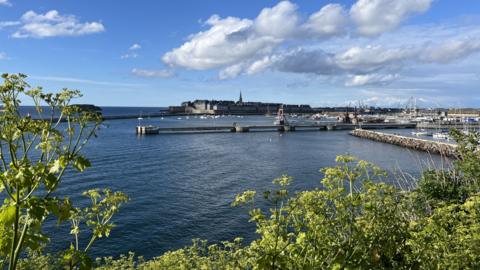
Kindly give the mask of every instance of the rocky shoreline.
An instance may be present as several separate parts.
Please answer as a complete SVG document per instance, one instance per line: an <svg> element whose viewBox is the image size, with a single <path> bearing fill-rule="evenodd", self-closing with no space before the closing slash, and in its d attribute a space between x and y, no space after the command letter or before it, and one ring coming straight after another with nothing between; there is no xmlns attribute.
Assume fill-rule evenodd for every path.
<svg viewBox="0 0 480 270"><path fill-rule="evenodd" d="M404 147L416 150L423 151L430 153L439 154L443 156L452 157L456 156L456 144L433 141L409 137L398 135L390 134L379 132L360 129L357 129L350 132L350 134L357 137L364 138L380 142L387 143Z"/></svg>

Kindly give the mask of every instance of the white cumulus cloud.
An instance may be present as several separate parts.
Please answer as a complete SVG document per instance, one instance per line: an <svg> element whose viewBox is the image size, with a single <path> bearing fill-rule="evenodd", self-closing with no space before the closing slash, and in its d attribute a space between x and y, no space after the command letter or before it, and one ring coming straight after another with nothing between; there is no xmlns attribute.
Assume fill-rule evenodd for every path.
<svg viewBox="0 0 480 270"><path fill-rule="evenodd" d="M130 51L120 56L121 59L134 59L139 57L139 54L136 52L142 48L138 43L134 43L136 44L131 45L128 50Z"/></svg>
<svg viewBox="0 0 480 270"><path fill-rule="evenodd" d="M312 74L323 75L333 75L342 72L335 62L333 55L322 50L310 50L302 48L298 48L284 53L279 54L272 58L274 60L271 64L272 69L283 72Z"/></svg>
<svg viewBox="0 0 480 270"><path fill-rule="evenodd" d="M27 38L31 37L36 38L41 38L61 36L78 36L102 32L106 30L101 22L80 22L77 17L70 15L61 15L57 10L51 10L44 14L38 14L33 11L29 11L22 15L20 22L20 27L12 36L15 38Z"/></svg>
<svg viewBox="0 0 480 270"><path fill-rule="evenodd" d="M398 78L398 74L366 74L364 75L355 75L350 77L345 84L347 86L355 86L374 85L382 85L387 84Z"/></svg>
<svg viewBox="0 0 480 270"><path fill-rule="evenodd" d="M335 54L335 61L339 67L345 70L348 70L364 72L370 72L391 65L400 65L402 61L407 60L417 55L419 49L410 47L388 48L381 46L373 46L359 47L355 46L341 53Z"/></svg>
<svg viewBox="0 0 480 270"><path fill-rule="evenodd" d="M133 44L133 45L129 47L129 50L137 50L141 49L141 45L137 43Z"/></svg>
<svg viewBox="0 0 480 270"><path fill-rule="evenodd" d="M477 36L476 38L467 38L447 40L447 41L441 44L431 44L425 47L422 54L419 56L423 60L429 62L447 63L454 60L463 58L473 53L480 51L480 37Z"/></svg>
<svg viewBox="0 0 480 270"><path fill-rule="evenodd" d="M277 57L278 56L266 56L261 59L257 60L250 64L246 70L246 73L249 74L255 74L263 71L267 69L274 63L278 60Z"/></svg>
<svg viewBox="0 0 480 270"><path fill-rule="evenodd" d="M223 69L219 72L219 79L223 80L225 79L234 78L241 74L244 68L242 63L240 64L238 64L227 67Z"/></svg>
<svg viewBox="0 0 480 270"><path fill-rule="evenodd" d="M235 71L230 75L247 74L252 74L267 70L303 74L311 74L334 77L347 76L346 86L354 86L378 84L386 84L398 78L398 74L402 69L420 64L436 63L441 64L452 62L466 57L476 52L480 52L480 37L467 39L459 38L453 38L440 43L431 43L406 46L392 47L378 45L358 46L351 47L345 50L334 53L317 48L311 48L301 47L269 55L250 63L249 65L237 65Z"/></svg>
<svg viewBox="0 0 480 270"><path fill-rule="evenodd" d="M341 5L337 4L328 4L322 8L317 12L311 15L308 20L303 26L308 34L312 34L322 38L336 35L340 34L346 31L346 27L348 23L348 17L345 10Z"/></svg>
<svg viewBox="0 0 480 270"><path fill-rule="evenodd" d="M302 22L301 17L297 11L297 6L288 1L283 1L272 7L263 9L255 19L245 19L234 17L221 18L217 15L211 16L205 23L208 29L189 36L188 41L179 47L167 52L162 58L163 62L168 65L198 70L217 68L222 68L224 75L235 68L229 66L240 64L246 66L271 53L281 45L288 41L295 40L307 40L322 37L332 36L343 33L347 20L346 13L340 5L327 5ZM239 72L229 72L232 75Z"/></svg>
<svg viewBox="0 0 480 270"><path fill-rule="evenodd" d="M202 70L231 65L252 57L262 52L270 52L279 41L274 38L266 36L258 36L251 32L253 23L252 20L229 17L223 19L215 15L206 20L206 25L210 26L210 29L192 35L188 41L178 48L166 53L162 58L165 63L171 66L177 66L191 69Z"/></svg>
<svg viewBox="0 0 480 270"><path fill-rule="evenodd" d="M397 27L409 17L427 11L434 0L358 0L348 9L340 4L328 4L311 14L303 14L298 11L298 6L288 1L281 1L275 6L262 9L256 18L250 19L246 18L211 16L204 24L205 29L188 37L186 42L164 54L162 60L167 66L198 70L218 69L218 79L230 79L244 74L251 75L266 71L320 75L333 82L343 81L344 85L351 86L386 84L399 78L406 78L401 74L420 65L427 66L433 64L437 65L454 62L480 51L480 29L477 25L467 26L448 24L443 25L431 24L403 26L396 31L389 31Z"/></svg>
<svg viewBox="0 0 480 270"><path fill-rule="evenodd" d="M4 52L0 52L0 60L4 60L7 59L7 54Z"/></svg>
<svg viewBox="0 0 480 270"><path fill-rule="evenodd" d="M269 36L274 38L283 39L291 37L297 29L299 18L296 12L297 6L288 1L282 1L275 6L271 8L264 8L260 13L255 20L254 25L255 31L261 36Z"/></svg>
<svg viewBox="0 0 480 270"><path fill-rule="evenodd" d="M363 35L376 35L395 28L410 15L422 13L428 10L433 0L359 0L350 8L350 14L354 22L356 23L358 32Z"/></svg>

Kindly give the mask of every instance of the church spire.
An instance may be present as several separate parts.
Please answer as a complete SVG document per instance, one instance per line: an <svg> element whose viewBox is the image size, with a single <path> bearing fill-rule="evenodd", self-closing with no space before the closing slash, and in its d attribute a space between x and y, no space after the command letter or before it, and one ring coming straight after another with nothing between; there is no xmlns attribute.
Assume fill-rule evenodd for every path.
<svg viewBox="0 0 480 270"><path fill-rule="evenodd" d="M239 104L243 103L242 93L240 90L240 93L238 103L241 103Z"/></svg>

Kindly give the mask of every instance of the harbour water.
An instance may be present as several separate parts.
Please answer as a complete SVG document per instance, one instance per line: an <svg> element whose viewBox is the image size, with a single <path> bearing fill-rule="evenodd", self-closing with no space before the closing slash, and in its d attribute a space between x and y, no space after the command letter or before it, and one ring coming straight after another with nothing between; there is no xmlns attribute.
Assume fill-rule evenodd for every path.
<svg viewBox="0 0 480 270"><path fill-rule="evenodd" d="M248 221L247 209L233 208L229 205L237 193L250 189L262 191L272 187L271 180L287 173L295 178L291 186L292 192L319 187L322 176L318 169L327 166L332 166L336 155L348 153L375 163L392 172L400 170L407 175L417 176L423 164L434 162L439 164L443 161L438 157L392 145L375 142L350 136L347 131L319 131L290 133L262 132L254 133L172 134L152 136L135 136L135 128L139 119L106 121L97 138L93 139L85 150L85 155L90 158L93 166L81 174L77 173L68 174L58 194L68 195L75 201L84 204L88 201L80 195L84 190L107 187L127 193L131 199L114 218L116 225L108 239L100 239L92 250L95 256L116 256L132 251L147 258L160 255L167 250L180 248L191 243L192 238L208 239L213 242L229 240L239 236L244 237L247 242L255 238L255 226ZM159 126L172 126L227 125L236 122L253 125L271 124L274 118L262 116L228 116L211 119L205 119L178 117L143 119L141 123ZM51 221L45 229L53 234L53 248L57 250L68 248L68 225L58 227ZM398 185L396 177L390 177L388 181ZM83 242L88 240L84 235Z"/></svg>

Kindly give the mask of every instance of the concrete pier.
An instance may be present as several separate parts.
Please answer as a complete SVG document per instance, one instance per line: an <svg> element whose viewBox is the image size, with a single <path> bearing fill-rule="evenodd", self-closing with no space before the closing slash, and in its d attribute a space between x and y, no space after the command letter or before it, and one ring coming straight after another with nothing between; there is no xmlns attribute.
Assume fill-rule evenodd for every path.
<svg viewBox="0 0 480 270"><path fill-rule="evenodd" d="M167 127L145 126L136 126L136 134L141 135L164 134L193 133L211 133L215 132L217 133L236 132L241 133L258 131L259 132L289 132L333 130L352 130L360 127L359 125L339 123L327 123L323 124L301 125L243 125L237 124L229 126L208 126L186 127ZM415 128L415 124L385 124L365 124L361 125L362 129L384 129L407 128Z"/></svg>
<svg viewBox="0 0 480 270"><path fill-rule="evenodd" d="M237 125L236 127L235 125L235 131L238 132L249 132L250 130L248 126L241 126Z"/></svg>
<svg viewBox="0 0 480 270"><path fill-rule="evenodd" d="M439 154L443 156L454 157L456 156L456 149L457 145L454 144L435 141L426 140L422 139L403 136L372 131L361 129L356 129L350 132L350 134L357 137L364 138L380 142L387 143L404 147L416 150L423 151L430 153Z"/></svg>
<svg viewBox="0 0 480 270"><path fill-rule="evenodd" d="M158 134L157 128L156 128L153 126L137 126L136 129L136 134L145 135L154 134Z"/></svg>
<svg viewBox="0 0 480 270"><path fill-rule="evenodd" d="M296 126L284 125L283 126L279 126L278 129L279 132L292 132L296 130L295 127Z"/></svg>

